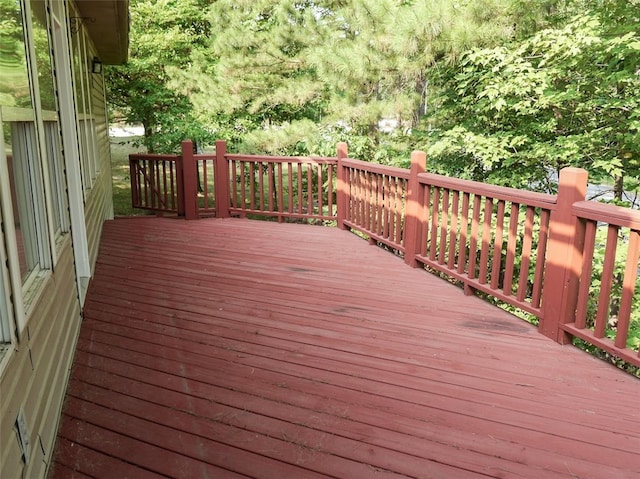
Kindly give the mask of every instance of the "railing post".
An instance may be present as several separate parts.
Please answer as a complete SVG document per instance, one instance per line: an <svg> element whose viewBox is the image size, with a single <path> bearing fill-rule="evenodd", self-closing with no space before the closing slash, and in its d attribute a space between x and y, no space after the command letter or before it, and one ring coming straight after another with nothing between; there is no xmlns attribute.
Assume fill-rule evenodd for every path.
<svg viewBox="0 0 640 479"><path fill-rule="evenodd" d="M346 216L349 192L349 187L347 183L346 172L342 164L342 160L348 158L348 147L346 142L340 142L337 146L337 196L336 200L337 206L337 227L341 229L347 229L344 223Z"/></svg>
<svg viewBox="0 0 640 479"><path fill-rule="evenodd" d="M227 149L226 142L222 140L218 140L215 144L216 152L216 161L214 167L215 197L216 204L215 205L217 218L226 218L230 217L230 198L229 175L229 167L226 158Z"/></svg>
<svg viewBox="0 0 640 479"><path fill-rule="evenodd" d="M197 202L197 167L194 155L193 143L190 139L182 142L182 188L184 199L184 215L186 219L198 219Z"/></svg>
<svg viewBox="0 0 640 479"><path fill-rule="evenodd" d="M140 206L139 189L139 175L140 177L139 168L139 160L133 158L130 154L129 158L130 176L132 207L135 208ZM17 205L17 202L12 203Z"/></svg>
<svg viewBox="0 0 640 479"><path fill-rule="evenodd" d="M404 259L406 264L415 268L418 264L415 258L420 249L421 235L421 224L423 220L421 213L423 210L420 199L422 189L418 179L418 175L426 171L426 153L421 151L413 151L411 154L411 160L410 175L407 187L407 201L405 211L404 240L404 246L405 250Z"/></svg>
<svg viewBox="0 0 640 479"><path fill-rule="evenodd" d="M549 230L548 246L542 296L542 317L539 324L539 332L562 344L571 343L571 337L561 329L560 325L574 321L582 258L582 245L584 238L577 234L579 227L578 220L572 212L572 205L576 202L585 200L588 176L585 170L577 168L564 168L560 173L556 208L551 212Z"/></svg>
<svg viewBox="0 0 640 479"><path fill-rule="evenodd" d="M176 187L177 203L178 217L185 217L185 204L184 181L184 169L183 167L184 163L182 155L178 155L176 159L175 172L176 170Z"/></svg>

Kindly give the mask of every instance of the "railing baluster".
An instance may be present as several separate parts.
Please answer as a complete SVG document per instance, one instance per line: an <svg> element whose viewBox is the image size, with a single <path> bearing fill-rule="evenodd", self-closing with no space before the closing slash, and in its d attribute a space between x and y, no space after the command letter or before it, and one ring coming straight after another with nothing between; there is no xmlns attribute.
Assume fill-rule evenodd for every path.
<svg viewBox="0 0 640 479"><path fill-rule="evenodd" d="M517 297L518 301L523 301L526 296L528 285L529 268L530 264L533 239L533 235L534 217L535 211L533 207L527 205L525 217L525 227L521 257L521 263L518 282Z"/></svg>
<svg viewBox="0 0 640 479"><path fill-rule="evenodd" d="M510 211L510 218L508 231L507 250L505 261L505 266L503 286L503 292L508 295L513 295L513 276L515 265L515 260L518 230L520 211L520 205L512 201Z"/></svg>
<svg viewBox="0 0 640 479"><path fill-rule="evenodd" d="M287 197L288 205L287 211L290 213L293 213L293 162L287 162L288 185L288 193Z"/></svg>
<svg viewBox="0 0 640 479"><path fill-rule="evenodd" d="M258 184L259 202L259 206L260 210L264 210L265 205L264 190L264 182L263 163L258 161L257 165L258 172Z"/></svg>
<svg viewBox="0 0 640 479"><path fill-rule="evenodd" d="M629 329L633 298L635 290L638 267L638 262L640 255L640 232L632 230L630 231L624 276L622 286L622 292L618 314L617 331L614 345L619 348L625 348L627 342Z"/></svg>
<svg viewBox="0 0 640 479"><path fill-rule="evenodd" d="M454 269L457 255L456 253L457 249L458 236L459 196L459 192L455 189L453 192L453 199L451 215L451 221L449 237L449 246L447 267L450 269Z"/></svg>
<svg viewBox="0 0 640 479"><path fill-rule="evenodd" d="M383 175L383 193L384 197L383 208L383 220L382 237L387 238L389 234L390 214L391 194L390 179L388 175Z"/></svg>
<svg viewBox="0 0 640 479"><path fill-rule="evenodd" d="M361 225L363 221L363 213L364 203L363 199L364 191L363 182L364 184L363 178L364 174L362 170L358 170L356 176L356 203L355 220L357 224Z"/></svg>
<svg viewBox="0 0 640 479"><path fill-rule="evenodd" d="M207 167L207 160L203 159L202 161L197 163L202 165L202 181L201 185L203 198L203 202L204 210L207 211L209 210L209 192L208 183L209 181ZM236 185L234 181L234 186Z"/></svg>
<svg viewBox="0 0 640 479"><path fill-rule="evenodd" d="M489 259L489 251L490 245L493 214L493 199L489 197L486 197L483 218L482 243L479 267L480 266L478 279L481 284L486 284L487 280Z"/></svg>
<svg viewBox="0 0 640 479"><path fill-rule="evenodd" d="M581 273L575 322L576 327L580 329L586 328L591 281L592 277L593 261L596 239L597 225L595 221L591 221L583 220L585 224L584 227L584 241Z"/></svg>
<svg viewBox="0 0 640 479"><path fill-rule="evenodd" d="M166 209L169 204L168 192L167 181L167 176L166 161L162 161L162 181L163 189L162 193L164 206Z"/></svg>
<svg viewBox="0 0 640 479"><path fill-rule="evenodd" d="M256 207L256 194L255 187L256 189L255 178L256 175L255 170L255 166L254 162L249 162L249 176L248 181L250 200L250 209L254 210Z"/></svg>
<svg viewBox="0 0 640 479"><path fill-rule="evenodd" d="M420 236L421 240L420 244L419 255L426 258L427 252L427 247L429 239L429 223L431 216L431 193L432 189L430 185L426 184L427 185L423 185L422 192L422 200L421 204L423 205L424 209L423 215L424 219L421 224L421 232Z"/></svg>
<svg viewBox="0 0 640 479"><path fill-rule="evenodd" d="M535 308L540 308L541 304L542 294L543 278L546 261L547 245L549 232L550 210L543 209L540 215L540 224L538 236L538 246L536 256L536 265L534 275L532 292L531 303Z"/></svg>
<svg viewBox="0 0 640 479"><path fill-rule="evenodd" d="M617 246L617 239L619 227L615 225L609 225L607 229L607 237L604 264L600 284L600 292L598 301L598 305L594 330L594 336L597 338L604 338L609 318L611 296L611 292L613 281L613 276L615 264L615 257Z"/></svg>
<svg viewBox="0 0 640 479"><path fill-rule="evenodd" d="M447 233L449 225L449 197L450 193L449 189L444 189L442 199L442 205L440 217L440 236L439 240L438 261L439 264L444 264L445 254L446 249L447 245Z"/></svg>
<svg viewBox="0 0 640 479"><path fill-rule="evenodd" d="M139 204L137 186L139 175L138 161L130 156L129 158L130 178L130 185L131 189L132 199L131 203L134 208L138 206Z"/></svg>
<svg viewBox="0 0 640 479"><path fill-rule="evenodd" d="M336 208L336 198L334 198L335 192L335 188L333 184L333 180L337 174L336 169L333 164L329 163L329 178L327 178L329 185L329 190L328 194L329 216L336 216L337 213Z"/></svg>
<svg viewBox="0 0 640 479"><path fill-rule="evenodd" d="M458 262L457 273L462 274L465 270L467 257L466 257L469 222L469 212L470 194L466 192L463 194L462 211L462 218L460 230L459 252L458 257Z"/></svg>
<svg viewBox="0 0 640 479"><path fill-rule="evenodd" d="M491 273L491 279L490 284L492 289L498 289L500 277L502 261L502 250L504 230L505 202L501 200L498 203L498 208L496 222L496 230L493 251L493 261Z"/></svg>
<svg viewBox="0 0 640 479"><path fill-rule="evenodd" d="M364 171L360 171L359 180L359 204L358 219L358 223L364 225L366 221L366 192L367 194L366 185L366 181L367 173Z"/></svg>
<svg viewBox="0 0 640 479"><path fill-rule="evenodd" d="M323 200L323 182L322 167L319 163L317 166L318 176L317 186L318 206L318 215L322 215L324 207Z"/></svg>
<svg viewBox="0 0 640 479"><path fill-rule="evenodd" d="M384 198L383 187L383 175L377 175L375 183L375 200L374 217L374 221L372 227L373 232L377 235L380 235L382 231L382 226L383 222L382 218L384 205L383 204Z"/></svg>
<svg viewBox="0 0 640 479"><path fill-rule="evenodd" d="M429 257L432 261L436 260L437 245L438 235L439 215L441 211L440 200L440 188L435 188L433 195L433 202L431 222L430 247Z"/></svg>
<svg viewBox="0 0 640 479"><path fill-rule="evenodd" d="M475 279L476 277L478 235L480 223L481 196L477 194L474 194L472 218L471 232L469 254L468 279Z"/></svg>
<svg viewBox="0 0 640 479"><path fill-rule="evenodd" d="M169 184L171 200L171 209L177 210L178 208L177 203L177 199L175 183L175 168L176 162L169 162L169 174L170 172Z"/></svg>
<svg viewBox="0 0 640 479"><path fill-rule="evenodd" d="M239 183L240 183L238 175L238 170L239 166L242 167L242 164L239 165L237 161L232 159L229 163L230 163L231 177L231 206L235 208L239 206L238 202L238 198L239 194L238 187Z"/></svg>
<svg viewBox="0 0 640 479"><path fill-rule="evenodd" d="M403 245L402 230L403 232L404 203L405 193L407 190L404 180L398 178L397 182L398 190L397 198L396 219L395 237L393 242L396 244Z"/></svg>
<svg viewBox="0 0 640 479"><path fill-rule="evenodd" d="M277 180L278 188L277 196L278 200L278 211L280 214L277 221L282 222L284 218L283 218L282 214L284 210L283 205L284 194L283 189L283 167L282 163L277 163L277 170L278 182Z"/></svg>
<svg viewBox="0 0 640 479"><path fill-rule="evenodd" d="M311 164L307 164L307 170L306 168L307 178L307 201L306 199L307 206L306 210L307 214L312 215L313 213L313 168Z"/></svg>
<svg viewBox="0 0 640 479"><path fill-rule="evenodd" d="M247 165L247 161L240 161L240 200L241 208L244 209L247 207L247 183L248 183L246 175Z"/></svg>
<svg viewBox="0 0 640 479"><path fill-rule="evenodd" d="M268 195L268 205L269 211L274 211L274 199L276 194L274 184L274 165L271 163L267 163L268 183L267 193Z"/></svg>
<svg viewBox="0 0 640 479"><path fill-rule="evenodd" d="M142 194L143 200L143 204L146 208L151 206L149 199L148 192L149 174L150 174L149 170L148 161L143 159L142 163L142 167L143 175L142 179L143 183L142 182L143 196Z"/></svg>
<svg viewBox="0 0 640 479"><path fill-rule="evenodd" d="M298 195L298 213L301 214L303 213L303 164L298 164L297 169L297 173Z"/></svg>

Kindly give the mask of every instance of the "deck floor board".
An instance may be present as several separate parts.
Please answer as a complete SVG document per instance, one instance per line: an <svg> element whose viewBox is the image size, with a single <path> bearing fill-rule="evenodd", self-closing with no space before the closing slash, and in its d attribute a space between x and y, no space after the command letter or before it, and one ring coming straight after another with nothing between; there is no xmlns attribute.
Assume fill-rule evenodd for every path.
<svg viewBox="0 0 640 479"><path fill-rule="evenodd" d="M94 278L90 285L50 477L116 477L397 478L640 478L640 381L572 347L559 345L538 334L534 327L428 273L405 266L401 259L347 232L329 228L232 219L186 222L160 217L106 222Z"/></svg>

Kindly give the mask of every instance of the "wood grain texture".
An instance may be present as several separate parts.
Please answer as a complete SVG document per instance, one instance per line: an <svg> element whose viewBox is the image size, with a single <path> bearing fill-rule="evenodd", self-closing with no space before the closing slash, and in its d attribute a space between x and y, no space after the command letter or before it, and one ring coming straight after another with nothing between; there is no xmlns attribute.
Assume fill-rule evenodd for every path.
<svg viewBox="0 0 640 479"><path fill-rule="evenodd" d="M51 477L117 477L398 478L636 478L640 472L640 413L637 407L640 382L570 346L561 346L539 334L535 328L426 272L406 266L402 260L341 229L234 219L216 219L193 222L159 218L132 219L105 223L96 274L89 291Z"/></svg>

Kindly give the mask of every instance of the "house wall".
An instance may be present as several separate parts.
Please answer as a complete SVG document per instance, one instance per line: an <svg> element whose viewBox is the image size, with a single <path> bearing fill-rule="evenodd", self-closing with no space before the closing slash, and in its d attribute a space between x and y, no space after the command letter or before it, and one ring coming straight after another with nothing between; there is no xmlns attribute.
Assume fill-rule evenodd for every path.
<svg viewBox="0 0 640 479"><path fill-rule="evenodd" d="M98 75L92 85L91 91L92 107L94 116L96 136L96 147L99 161L98 166L99 175L97 176L85 206L85 214L91 264L94 265L97 257L103 222L113 218L112 185L111 162L106 105L104 98L104 78Z"/></svg>
<svg viewBox="0 0 640 479"><path fill-rule="evenodd" d="M1 455L0 478L43 478L50 460L70 367L81 320L79 303L76 287L71 242L69 236L62 248L56 269L45 282L38 300L33 306L25 333L11 353L0 380L0 389L2 396L0 433ZM24 411L31 439L31 456L29 462L25 467L14 423L21 407Z"/></svg>
<svg viewBox="0 0 640 479"><path fill-rule="evenodd" d="M0 137L0 258L0 319L5 327L4 339L0 340L0 478L45 478L51 458L66 387L80 326L85 284L93 272L98 251L103 221L113 217L110 156L103 75L90 72L91 59L97 55L95 45L81 24L76 24L74 33L64 37L65 53L54 50L54 54L67 55L70 71L73 67L72 35L84 35L84 50L76 54L82 67L73 72L75 87L83 80L88 93L84 98L91 108L79 114L78 88L68 88L69 103L76 111L66 118L73 128L65 128L65 121L59 121L68 136L72 137L77 145L73 155L73 148L65 151L65 192L76 187L82 200L80 221L65 211L74 233L69 230L55 232L52 226L52 198L55 192L47 173L52 161L45 152L43 135L39 137L40 148L38 165L42 167L42 201L40 210L44 219L40 241L42 246L40 266L27 278L20 260L21 250L19 238L21 227L16 206L17 196L9 181L9 163L15 169L12 147L6 144L6 137ZM8 95L1 96L9 83L0 79L0 118L0 126L6 127L17 119L16 114L36 116L36 123L42 131L42 117L51 117L56 112L46 112L44 108L18 109L6 104ZM71 3L67 12L62 0L47 0L47 6L59 16L65 30L72 29L68 18L80 16ZM21 448L16 420L20 411L24 413L30 441L30 457L26 462ZM74 125L82 119L92 121L92 128L88 137L93 156L84 156L81 137ZM86 241L88 268L78 269L80 246L72 244L81 228ZM70 177L71 165L81 172L91 165L91 175L76 182ZM31 0L21 0L20 5L29 13ZM25 39L27 50L35 48L27 35ZM78 270L88 270L89 277L79 277ZM38 96L38 89L31 84L32 92ZM59 108L57 113L62 116L65 108Z"/></svg>

